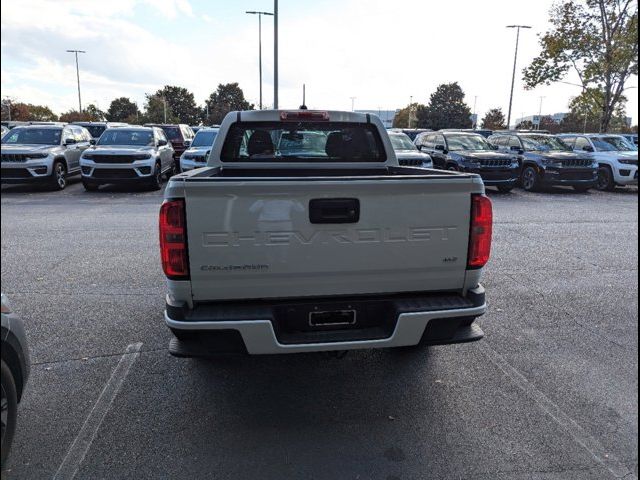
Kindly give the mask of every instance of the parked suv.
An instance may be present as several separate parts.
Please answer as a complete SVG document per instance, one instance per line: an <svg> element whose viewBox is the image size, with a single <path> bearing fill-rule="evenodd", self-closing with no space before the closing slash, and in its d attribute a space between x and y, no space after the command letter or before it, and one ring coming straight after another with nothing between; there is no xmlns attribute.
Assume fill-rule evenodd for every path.
<svg viewBox="0 0 640 480"><path fill-rule="evenodd" d="M388 133L390 140L400 166L414 166L424 168L433 168L433 162L431 156L418 150L409 137L405 133L394 131L389 131Z"/></svg>
<svg viewBox="0 0 640 480"><path fill-rule="evenodd" d="M521 186L528 191L535 191L544 185L569 186L580 192L585 192L596 185L598 164L586 154L578 154L573 152L569 146L556 136L546 134L514 132L505 132L490 136L488 140L502 152L516 154L521 167Z"/></svg>
<svg viewBox="0 0 640 480"><path fill-rule="evenodd" d="M206 165L208 155L216 137L219 129L215 128L200 127L193 140L189 148L185 150L180 159L180 168L182 172L202 167Z"/></svg>
<svg viewBox="0 0 640 480"><path fill-rule="evenodd" d="M501 153L495 150L482 135L475 133L459 132L440 132L420 133L415 140L416 146L423 152L427 153L433 158L434 168L479 174L486 186L495 186L502 192L509 192L514 188L519 177L520 166L513 153Z"/></svg>
<svg viewBox="0 0 640 480"><path fill-rule="evenodd" d="M600 190L612 191L617 186L638 185L638 155L637 146L630 144L622 135L604 134L565 134L558 136L577 153L586 154L596 160L599 166L596 188Z"/></svg>
<svg viewBox="0 0 640 480"><path fill-rule="evenodd" d="M108 128L113 128L129 126L127 123L115 122L73 122L74 125L78 125L83 127L87 129L91 135L94 140L98 140L104 131Z"/></svg>
<svg viewBox="0 0 640 480"><path fill-rule="evenodd" d="M176 171L179 171L180 163L180 157L189 146L193 140L195 135L191 127L185 124L145 124L145 126L161 128L172 145L175 153Z"/></svg>
<svg viewBox="0 0 640 480"><path fill-rule="evenodd" d="M91 191L97 190L101 184L132 183L144 183L155 189L161 188L163 174L169 175L174 172L174 152L163 131L157 127L128 127L124 128L113 128L105 130L96 145L84 152L80 161L82 169L82 182L86 190Z"/></svg>
<svg viewBox="0 0 640 480"><path fill-rule="evenodd" d="M19 183L46 182L56 189L61 190L66 187L68 176L80 174L80 156L90 145L91 135L85 128L74 125L31 125L15 127L1 139L1 183Z"/></svg>

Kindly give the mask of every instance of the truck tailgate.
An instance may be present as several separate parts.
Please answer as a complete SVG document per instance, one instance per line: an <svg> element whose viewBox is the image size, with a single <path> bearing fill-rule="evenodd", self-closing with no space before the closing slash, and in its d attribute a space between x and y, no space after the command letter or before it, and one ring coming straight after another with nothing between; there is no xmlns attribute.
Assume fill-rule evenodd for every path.
<svg viewBox="0 0 640 480"><path fill-rule="evenodd" d="M193 301L276 298L426 291L462 289L465 277L469 230L471 193L474 187L469 176L429 178L285 179L213 179L185 181L186 220ZM311 210L310 205L320 206L320 212Z"/></svg>

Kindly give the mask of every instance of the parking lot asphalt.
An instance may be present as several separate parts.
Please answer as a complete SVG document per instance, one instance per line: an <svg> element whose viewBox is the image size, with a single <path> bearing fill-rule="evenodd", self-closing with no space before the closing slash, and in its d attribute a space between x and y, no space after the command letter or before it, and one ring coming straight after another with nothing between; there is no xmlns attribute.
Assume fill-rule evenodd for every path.
<svg viewBox="0 0 640 480"><path fill-rule="evenodd" d="M584 479L637 478L638 392L638 189L621 189L608 193L577 194L565 188L542 193L491 194L495 213L493 257L484 277L490 311L479 321L486 335L482 342L412 351L380 350L351 352L342 359L324 354L177 360L168 354L169 333L162 321L165 291L157 244L157 215L162 193L114 188L87 194L76 180L62 193L22 187L2 187L2 289L25 322L32 355L32 375L20 408L17 432L11 456L3 476L9 479L53 478L112 479L202 478L425 479Z"/></svg>

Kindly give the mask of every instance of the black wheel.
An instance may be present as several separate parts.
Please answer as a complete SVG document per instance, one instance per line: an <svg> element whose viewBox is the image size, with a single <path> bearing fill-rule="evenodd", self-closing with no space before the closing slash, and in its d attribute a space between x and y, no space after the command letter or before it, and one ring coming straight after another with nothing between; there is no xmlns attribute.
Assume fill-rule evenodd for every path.
<svg viewBox="0 0 640 480"><path fill-rule="evenodd" d="M510 185L500 185L497 187L499 192L504 193L509 193L513 190L514 186Z"/></svg>
<svg viewBox="0 0 640 480"><path fill-rule="evenodd" d="M589 191L591 187L589 186L574 186L573 188L576 192L581 193L585 193Z"/></svg>
<svg viewBox="0 0 640 480"><path fill-rule="evenodd" d="M447 170L452 171L458 171L458 168L454 165L450 164L448 165L447 166Z"/></svg>
<svg viewBox="0 0 640 480"><path fill-rule="evenodd" d="M2 359L0 372L1 382L1 410L0 414L1 422L1 464L4 466L10 450L15 431L17 414L17 394L16 387L12 372Z"/></svg>
<svg viewBox="0 0 640 480"><path fill-rule="evenodd" d="M82 181L83 187L84 187L86 191L93 192L97 191L99 188L99 184L97 184L83 178Z"/></svg>
<svg viewBox="0 0 640 480"><path fill-rule="evenodd" d="M162 176L161 165L158 161L155 165L153 174L149 181L149 185L152 190L157 190L161 189L162 185Z"/></svg>
<svg viewBox="0 0 640 480"><path fill-rule="evenodd" d="M597 181L596 188L601 191L613 191L615 188L615 184L612 171L609 166L601 166L598 170L598 176Z"/></svg>
<svg viewBox="0 0 640 480"><path fill-rule="evenodd" d="M522 188L527 191L537 191L539 184L538 174L535 168L531 166L527 166L529 167L525 167L522 173L521 180Z"/></svg>
<svg viewBox="0 0 640 480"><path fill-rule="evenodd" d="M50 182L52 188L56 190L63 190L67 185L67 169L65 163L62 161L58 160L54 162Z"/></svg>

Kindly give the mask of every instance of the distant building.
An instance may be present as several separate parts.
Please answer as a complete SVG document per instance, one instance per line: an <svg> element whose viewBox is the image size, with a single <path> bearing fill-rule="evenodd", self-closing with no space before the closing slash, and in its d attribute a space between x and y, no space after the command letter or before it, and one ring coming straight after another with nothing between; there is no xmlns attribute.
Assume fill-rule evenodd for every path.
<svg viewBox="0 0 640 480"><path fill-rule="evenodd" d="M397 111L395 110L355 110L355 112L360 113L375 115L379 117L385 127L386 128L390 128L393 126L393 122Z"/></svg>

